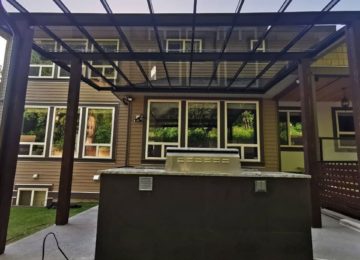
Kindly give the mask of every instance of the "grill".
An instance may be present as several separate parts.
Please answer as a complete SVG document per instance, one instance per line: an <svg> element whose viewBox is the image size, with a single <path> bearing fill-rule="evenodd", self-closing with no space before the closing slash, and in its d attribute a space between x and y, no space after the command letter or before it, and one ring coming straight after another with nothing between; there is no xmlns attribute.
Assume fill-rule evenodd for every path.
<svg viewBox="0 0 360 260"><path fill-rule="evenodd" d="M241 167L240 158L238 149L224 149L202 148L176 148L169 147L167 150L167 155L166 159L165 170L169 172L197 173L230 173L239 172Z"/></svg>

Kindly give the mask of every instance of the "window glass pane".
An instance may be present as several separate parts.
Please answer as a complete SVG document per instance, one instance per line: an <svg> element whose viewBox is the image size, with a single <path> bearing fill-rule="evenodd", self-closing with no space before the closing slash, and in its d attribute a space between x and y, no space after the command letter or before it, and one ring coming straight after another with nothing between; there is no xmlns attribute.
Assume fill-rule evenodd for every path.
<svg viewBox="0 0 360 260"><path fill-rule="evenodd" d="M169 40L168 43L168 47L167 51L170 52L182 52L183 50L183 48L182 41L174 40Z"/></svg>
<svg viewBox="0 0 360 260"><path fill-rule="evenodd" d="M287 112L279 112L279 125L280 143L282 145L288 145L288 127L287 116Z"/></svg>
<svg viewBox="0 0 360 260"><path fill-rule="evenodd" d="M28 191L22 190L24 191L19 191L19 198L18 205L25 206L30 206L31 204L31 197L32 191Z"/></svg>
<svg viewBox="0 0 360 260"><path fill-rule="evenodd" d="M40 67L38 66L34 67L30 67L29 70L29 76L31 76L38 77L40 72Z"/></svg>
<svg viewBox="0 0 360 260"><path fill-rule="evenodd" d="M301 113L299 112L290 112L290 116L289 129L290 133L291 145L301 145L303 144L302 137L302 130Z"/></svg>
<svg viewBox="0 0 360 260"><path fill-rule="evenodd" d="M339 131L342 132L354 132L354 124L353 117L352 113L340 112L338 112L338 117Z"/></svg>
<svg viewBox="0 0 360 260"><path fill-rule="evenodd" d="M113 123L113 117L114 109L110 108L88 108L87 111L86 128L85 141L84 152L84 156L92 157L105 158L111 158L111 154Z"/></svg>
<svg viewBox="0 0 360 260"><path fill-rule="evenodd" d="M37 207L41 207L45 206L45 202L46 192L44 191L39 191L35 190L34 193L33 202L33 206Z"/></svg>
<svg viewBox="0 0 360 260"><path fill-rule="evenodd" d="M149 121L149 126L148 141L155 142L178 142L179 129L178 125L179 113L179 102L150 102Z"/></svg>
<svg viewBox="0 0 360 260"><path fill-rule="evenodd" d="M105 52L118 52L118 42L114 40L113 41L109 40L110 41L101 40L103 41L99 40L97 42L102 48ZM110 64L106 61L93 61L92 65L107 65L111 67L112 68ZM95 53L97 50L93 45L92 48Z"/></svg>
<svg viewBox="0 0 360 260"><path fill-rule="evenodd" d="M238 103L228 103L227 108L227 142L234 144L257 144L257 128L256 121L257 117L256 104Z"/></svg>
<svg viewBox="0 0 360 260"><path fill-rule="evenodd" d="M44 153L44 145L33 145L32 150L32 155L43 155Z"/></svg>
<svg viewBox="0 0 360 260"><path fill-rule="evenodd" d="M25 108L22 130L21 138L21 142L45 142L46 130L47 119L48 113L48 109L46 108Z"/></svg>
<svg viewBox="0 0 360 260"><path fill-rule="evenodd" d="M200 52L201 46L201 41L197 40L194 40L194 45L193 49L194 47L193 51L196 52ZM191 52L191 40L186 40L185 43L185 52Z"/></svg>
<svg viewBox="0 0 360 260"><path fill-rule="evenodd" d="M161 145L148 145L148 152L147 156L149 157L153 157L157 158L155 157L161 158L161 153L162 149Z"/></svg>
<svg viewBox="0 0 360 260"><path fill-rule="evenodd" d="M65 123L66 117L66 108L55 108L54 115L54 117L52 141L51 156L56 156L61 157L62 155L64 140ZM77 155L78 143L80 122L79 117L80 119L80 109L78 110L77 127L76 133L75 150L75 156Z"/></svg>
<svg viewBox="0 0 360 260"><path fill-rule="evenodd" d="M19 155L29 155L30 153L30 145L28 145L20 144L19 151Z"/></svg>
<svg viewBox="0 0 360 260"><path fill-rule="evenodd" d="M217 114L218 110L218 106L217 103L193 102L188 102L188 123L187 127L188 141L188 147L218 147L218 118Z"/></svg>
<svg viewBox="0 0 360 260"><path fill-rule="evenodd" d="M258 148L256 147L244 147L244 159L258 159Z"/></svg>

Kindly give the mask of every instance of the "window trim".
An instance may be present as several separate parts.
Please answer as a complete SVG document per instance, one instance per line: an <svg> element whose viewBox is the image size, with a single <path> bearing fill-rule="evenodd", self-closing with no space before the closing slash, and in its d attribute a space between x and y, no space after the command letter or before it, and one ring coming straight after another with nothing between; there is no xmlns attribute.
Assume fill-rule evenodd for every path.
<svg viewBox="0 0 360 260"><path fill-rule="evenodd" d="M339 151L343 151L345 150L352 151L357 148L355 147L357 146L347 146L341 145L341 139L340 135L345 136L354 136L356 135L355 131L353 132L348 131L344 132L339 130L339 119L338 114L341 113L348 113L352 115L354 121L353 112L353 108L351 107L347 108L337 107L332 107L333 130L333 134L334 138L338 138L337 142L335 143L336 145L336 149Z"/></svg>
<svg viewBox="0 0 360 260"><path fill-rule="evenodd" d="M63 108L67 109L67 107L65 106L53 106L53 114L51 128L51 132L49 150L49 158L62 158L62 156L56 156L52 155L53 142L53 138L55 126L56 116L56 109L63 109ZM81 137L82 121L83 106L79 106L80 113L79 114L79 126L78 124L79 129L78 138L76 142L77 148L78 148L75 154L74 153L74 158L79 158L80 154L80 141Z"/></svg>
<svg viewBox="0 0 360 260"><path fill-rule="evenodd" d="M114 106L84 106L86 110L85 113L85 122L83 134L82 156L81 158L85 160L91 159L102 160L113 160L114 158L113 152L114 148L114 134L115 128L114 130L115 122L115 113L116 111ZM102 144L86 145L86 131L87 125L88 113L89 109L105 109L112 110L112 117L111 136L111 140L110 144ZM98 151L98 146L109 146L110 148L110 157L87 156L85 154L85 147L88 146L96 146L96 151Z"/></svg>
<svg viewBox="0 0 360 260"><path fill-rule="evenodd" d="M220 115L220 100L203 100L199 99L201 100L186 100L185 119L185 145L184 147L188 148L188 113L189 103L216 103L217 105L217 147L215 148L219 148L221 147L220 140L220 134L221 134L220 130L221 126Z"/></svg>
<svg viewBox="0 0 360 260"><path fill-rule="evenodd" d="M118 74L117 70L114 69L112 65L95 65L94 66L93 61L91 61L92 66L97 69L99 69L102 74L105 75L104 70L107 68L112 68L114 71L114 77L106 77L109 79L116 81ZM111 39L105 38L107 39L96 39L96 41L101 42L116 42L117 45L116 50L117 51L121 50L120 49L120 43L119 39ZM92 71L90 69L88 72L88 77L91 79L99 79L102 78L98 76L92 77L91 75ZM93 44L91 44L90 48L93 53L95 48ZM118 61L114 61L116 65L118 65Z"/></svg>
<svg viewBox="0 0 360 260"><path fill-rule="evenodd" d="M146 124L145 145L145 160L166 160L164 146L169 145L177 145L179 148L181 145L181 113L182 115L181 105L182 101L178 99L173 99L169 100L163 99L148 99L147 102L147 117ZM177 143L165 142L149 142L148 140L150 120L150 104L151 102L164 103L176 103L180 106L178 106L179 110L178 117L178 141ZM161 157L149 157L148 154L148 145L161 145Z"/></svg>
<svg viewBox="0 0 360 260"><path fill-rule="evenodd" d="M230 101L232 100L228 100L224 102L224 129L225 147L228 148L240 148L240 153L241 158L240 161L243 162L261 162L262 158L261 148L260 123L260 108L259 101L248 101L244 100L244 101L240 100L240 101L236 100ZM257 136L257 144L234 144L228 143L228 139L227 126L228 116L227 112L228 104L255 104L256 106L256 112ZM247 147L257 147L258 151L258 159L244 159L245 155L244 148Z"/></svg>
<svg viewBox="0 0 360 260"><path fill-rule="evenodd" d="M193 39L181 38L170 38L166 39L166 52L169 52L169 42L173 41L177 41L182 42L182 51L181 49L180 53L186 53L185 50L186 42L191 42L192 40ZM198 42L200 43L199 48L199 52L202 52L203 50L203 40L198 38L195 38L193 43Z"/></svg>
<svg viewBox="0 0 360 260"><path fill-rule="evenodd" d="M35 190L36 191L45 191L45 196L44 205L42 206L46 207L48 198L48 194L49 190L48 188L19 188L17 189L16 206L28 206L26 205L19 205L20 197L20 192L23 191L31 191L30 207L33 207L34 199Z"/></svg>
<svg viewBox="0 0 360 260"><path fill-rule="evenodd" d="M289 129L290 119L290 113L293 112L298 112L302 117L302 113L300 108L296 108L286 109L279 108L278 111L278 113L283 112L281 113L286 113L287 121L287 126L288 140L288 144L286 145L281 145L279 140L280 148L288 149L287 148L301 149L300 150L304 149L303 148L303 145L291 145L291 138ZM280 120L278 120L278 125L280 122ZM280 137L280 131L279 133L279 139Z"/></svg>
<svg viewBox="0 0 360 260"><path fill-rule="evenodd" d="M261 46L259 46L259 48L255 51L258 52L266 52L266 42L267 41L263 40ZM250 39L250 51L254 51L253 50L255 46L259 40L260 39Z"/></svg>
<svg viewBox="0 0 360 260"><path fill-rule="evenodd" d="M76 42L81 41L85 42L85 52L88 51L89 47L89 44L88 39L80 38L64 38L66 39L62 39L66 44L69 42ZM61 76L60 73L62 69L62 68L58 66L57 74L57 78L60 79L68 79L71 77L69 76ZM86 67L82 62L82 74L85 75L86 75ZM63 52L64 50L62 45L60 43L59 45L59 52Z"/></svg>
<svg viewBox="0 0 360 260"><path fill-rule="evenodd" d="M31 76L29 72L29 79L41 79L41 78L45 79L49 79L54 78L55 74L55 64L53 61L51 65L33 64L32 65L30 61L29 67L32 68L39 68L39 71L38 76ZM41 76L41 72L43 67L48 68L52 68L52 75L50 76ZM56 52L58 45L57 47L57 42L48 38L37 38L33 40L36 44L36 41L44 41L42 40L53 41L54 43L54 49ZM32 51L34 51L33 49Z"/></svg>
<svg viewBox="0 0 360 260"><path fill-rule="evenodd" d="M49 126L50 122L49 123L50 117L50 106L32 105L25 105L24 113L27 108L45 108L47 109L47 113L45 133L44 142L19 142L19 145L30 145L30 154L28 155L22 155L18 154L18 157L21 158L45 158L46 156L47 141L48 137ZM44 146L43 155L32 155L32 149L33 145L42 145Z"/></svg>

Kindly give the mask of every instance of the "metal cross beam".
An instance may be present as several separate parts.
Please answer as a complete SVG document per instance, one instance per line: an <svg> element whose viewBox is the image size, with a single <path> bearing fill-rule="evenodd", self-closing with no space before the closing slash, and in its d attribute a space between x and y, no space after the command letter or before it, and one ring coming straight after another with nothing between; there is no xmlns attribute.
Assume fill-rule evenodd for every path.
<svg viewBox="0 0 360 260"><path fill-rule="evenodd" d="M152 24L154 29L157 42L160 54L163 55L164 53L158 29L155 16L154 11L151 0L147 0L148 6L150 12L151 18L151 23L149 24ZM171 87L171 83L169 74L165 61L162 61L163 64L166 76L169 86L170 87Z"/></svg>
<svg viewBox="0 0 360 260"><path fill-rule="evenodd" d="M193 20L192 29L191 46L191 50L190 54L191 54L190 60L189 77L189 87L191 87L192 73L193 58L194 48L195 30L196 15L197 9L197 0L194 0L193 11Z"/></svg>
<svg viewBox="0 0 360 260"><path fill-rule="evenodd" d="M193 23L193 13L171 14L112 14L113 21L110 20L108 14L97 14L74 14L74 17L80 26L143 26L147 27L153 24L153 19L156 19L156 25L160 27L191 27ZM235 26L251 27L264 26L270 26L279 14L275 12L273 13L243 13L236 21ZM33 20L29 22L31 26L74 26L65 14L55 13L32 13ZM314 12L285 12L277 22L278 26L286 26L307 25L317 18L321 12L316 11ZM232 22L233 14L214 14L196 13L195 27L202 27L232 26ZM336 11L328 14L317 21L318 25L340 24L344 25L349 24L360 18L360 11ZM24 19L24 15L17 13L11 13L10 16L14 21Z"/></svg>
<svg viewBox="0 0 360 260"><path fill-rule="evenodd" d="M239 0L236 10L234 15L232 24L230 28L228 30L225 39L223 43L222 49L219 55L218 59L215 60L214 69L212 73L212 75L208 85L208 88L210 88L213 81L216 77L217 71L218 71L219 61L224 54L224 53L229 42L238 16L239 15L244 4L245 0Z"/></svg>
<svg viewBox="0 0 360 260"><path fill-rule="evenodd" d="M218 52L214 52L188 53L173 53L171 52L165 53L161 56L158 52L136 52L132 53L128 52L106 52L107 56L114 61L120 60L123 61L135 61L139 60L146 61L184 62L194 61L197 62L209 62L218 59L218 61L268 61L279 56L279 52L254 53L250 52L225 52L220 58ZM290 52L283 55L278 59L281 61L297 60L308 56L313 52L307 51L302 52ZM77 54L81 59L89 61L99 61L104 60L103 54L96 52L77 52ZM48 52L55 60L70 61L73 57L72 53L58 52Z"/></svg>

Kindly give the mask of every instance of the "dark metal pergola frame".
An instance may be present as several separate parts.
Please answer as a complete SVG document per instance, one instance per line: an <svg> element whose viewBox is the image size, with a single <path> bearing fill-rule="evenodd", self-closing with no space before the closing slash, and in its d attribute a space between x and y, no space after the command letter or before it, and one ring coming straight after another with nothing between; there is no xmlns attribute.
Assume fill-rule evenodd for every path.
<svg viewBox="0 0 360 260"><path fill-rule="evenodd" d="M321 218L317 185L318 139L316 121L316 101L310 64L312 60L346 34L349 51L350 70L353 81L352 88L353 92L352 99L355 121L355 127L358 156L360 160L360 71L360 50L356 47L360 46L360 12L329 12L340 0L329 0L329 4L320 12L284 12L293 0L285 0L278 13L240 13L244 0L239 0L239 4L234 14L201 14L197 12L197 1L194 0L193 14L155 14L151 0L147 0L150 14L114 14L106 0L100 0L107 14L74 14L59 0L53 0L64 14L30 13L15 0L8 0L20 13L7 13L0 0L0 29L7 31L12 35L12 50L8 72L6 91L0 131L0 254L4 253L6 242L6 236L11 204L12 189L14 184L22 121L24 109L31 53L32 49L70 73L68 101L64 139L64 145L60 176L56 224L63 225L68 223L73 168L77 110L79 101L80 83L82 81L99 91L133 92L210 93L250 93L264 94L288 75L297 70L300 84L304 147L305 172L312 175L311 187L312 209L312 222L314 227L321 227ZM265 85L260 89L251 88L250 82L247 87L234 87L233 84L244 69L247 63L254 61L269 61L268 65L251 81L255 82L263 75L278 61L289 61L288 65L284 67ZM191 53L170 53L164 52L158 30L160 26L175 27L192 27ZM252 51L246 52L227 52L226 48L234 27L242 26L261 27L267 28ZM229 27L220 52L194 52L194 42L196 27ZM305 28L279 52L257 53L258 48L271 32L274 26L293 26L302 24ZM134 51L131 43L122 29L123 26L136 27L140 26L153 27L159 51L151 53ZM84 27L90 26L114 27L129 52L114 53L105 51ZM86 53L75 51L50 29L51 26L74 26L96 47L97 52ZM342 24L348 27L333 33L324 40L302 52L289 52L290 48L303 38L315 25L328 25L331 24ZM185 87L172 86L170 77L166 65L166 61L184 61L190 63L189 85ZM140 61L162 61L169 87L157 86L150 80ZM209 83L205 87L194 86L192 82L192 72L193 62L204 62L215 62ZM220 61L236 61L243 62L227 85L213 87L212 83L216 78L218 67ZM67 52L48 52L33 41L34 33L33 27L38 27L63 47ZM131 82L114 61L134 61L146 81L140 86ZM124 86L118 86L93 66L90 61L106 60L119 74L128 83ZM81 75L82 64L84 64L109 86L100 86L90 78Z"/></svg>

